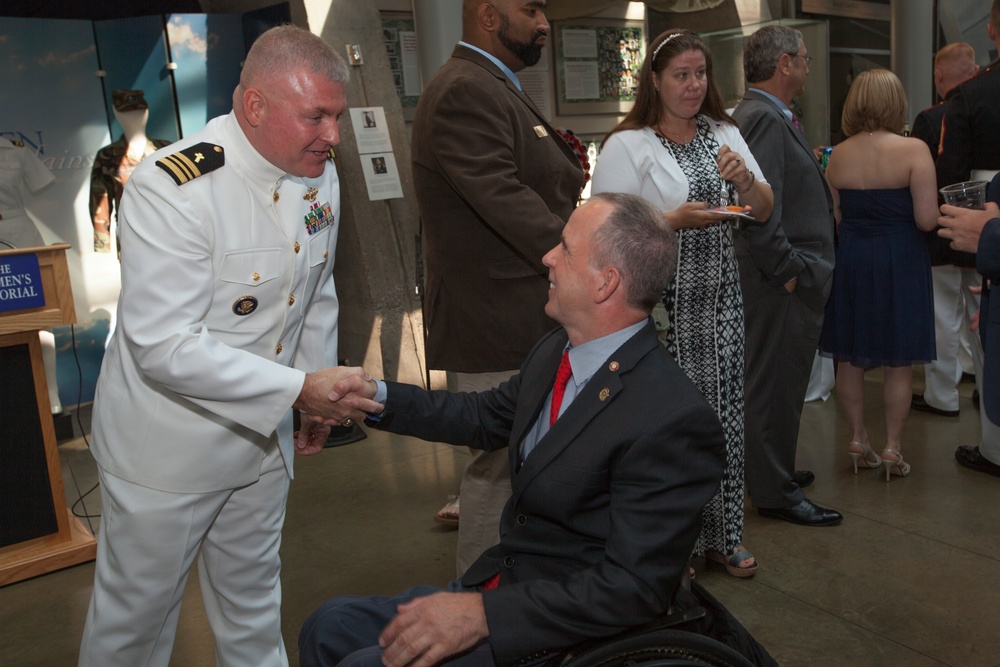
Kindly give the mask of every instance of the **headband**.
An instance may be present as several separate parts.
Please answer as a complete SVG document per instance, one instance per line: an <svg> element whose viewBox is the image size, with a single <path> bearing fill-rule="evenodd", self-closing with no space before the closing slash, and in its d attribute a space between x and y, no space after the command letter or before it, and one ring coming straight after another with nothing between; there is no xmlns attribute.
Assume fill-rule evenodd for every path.
<svg viewBox="0 0 1000 667"><path fill-rule="evenodd" d="M663 40L656 48L653 52L650 62L652 64L655 60L659 52L663 47L665 45L673 39L680 36L685 33L672 33Z"/></svg>

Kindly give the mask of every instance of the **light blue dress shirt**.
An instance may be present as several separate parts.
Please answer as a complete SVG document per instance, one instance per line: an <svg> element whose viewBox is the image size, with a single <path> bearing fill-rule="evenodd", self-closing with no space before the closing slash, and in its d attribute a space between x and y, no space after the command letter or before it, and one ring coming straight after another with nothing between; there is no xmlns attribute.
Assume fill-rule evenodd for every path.
<svg viewBox="0 0 1000 667"><path fill-rule="evenodd" d="M764 96L773 101L791 122L793 119L793 113L784 102L773 95L763 90L751 87L749 89Z"/></svg>
<svg viewBox="0 0 1000 667"><path fill-rule="evenodd" d="M465 47L475 51L481 54L497 65L510 80L514 83L518 90L523 92L523 89L516 74L508 67L493 55L477 47L460 40L459 44Z"/></svg>

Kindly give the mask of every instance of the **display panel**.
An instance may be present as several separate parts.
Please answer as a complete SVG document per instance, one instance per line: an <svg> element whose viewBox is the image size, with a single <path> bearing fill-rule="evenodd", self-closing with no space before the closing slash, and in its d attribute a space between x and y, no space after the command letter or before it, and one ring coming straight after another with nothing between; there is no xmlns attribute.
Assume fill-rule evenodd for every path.
<svg viewBox="0 0 1000 667"><path fill-rule="evenodd" d="M637 21L606 19L579 19L557 24L553 29L556 66L555 78L558 115L622 114L631 109L637 89L637 78L645 53L645 34L642 22Z"/></svg>

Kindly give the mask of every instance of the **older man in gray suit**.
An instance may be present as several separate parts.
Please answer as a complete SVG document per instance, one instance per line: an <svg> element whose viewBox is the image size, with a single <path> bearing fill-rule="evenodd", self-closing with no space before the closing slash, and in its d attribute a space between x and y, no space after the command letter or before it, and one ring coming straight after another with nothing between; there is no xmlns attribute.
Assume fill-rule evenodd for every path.
<svg viewBox="0 0 1000 667"><path fill-rule="evenodd" d="M782 26L768 26L751 35L745 47L744 66L749 89L733 115L774 192L774 209L767 223L742 230L735 242L744 295L746 318L746 480L751 500L761 515L811 526L835 525L843 519L840 513L819 506L806 499L801 489L815 479L811 471L794 471L799 420L830 289L834 260L834 229L833 202L820 167L789 105L803 91L811 60L798 30Z"/></svg>

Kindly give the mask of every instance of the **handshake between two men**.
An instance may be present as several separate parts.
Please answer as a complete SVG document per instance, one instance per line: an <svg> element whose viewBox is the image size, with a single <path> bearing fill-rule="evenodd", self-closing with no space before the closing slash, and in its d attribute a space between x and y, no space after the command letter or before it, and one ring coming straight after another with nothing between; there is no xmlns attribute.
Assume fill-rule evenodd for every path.
<svg viewBox="0 0 1000 667"><path fill-rule="evenodd" d="M383 412L384 406L372 400L377 388L375 381L362 368L341 366L325 369L307 374L302 390L292 407L300 411L301 421L299 430L295 433L295 450L297 454L312 455L321 452L329 435L331 426L349 425L355 420L362 420L369 414L377 414Z"/></svg>

